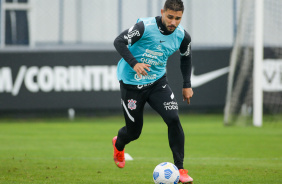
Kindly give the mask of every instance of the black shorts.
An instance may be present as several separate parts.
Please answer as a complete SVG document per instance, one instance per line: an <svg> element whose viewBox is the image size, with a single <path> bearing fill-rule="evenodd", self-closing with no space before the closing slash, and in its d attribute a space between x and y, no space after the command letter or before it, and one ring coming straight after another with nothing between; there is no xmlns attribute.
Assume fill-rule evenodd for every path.
<svg viewBox="0 0 282 184"><path fill-rule="evenodd" d="M153 83L151 83L144 85L128 85L123 83L122 81L120 82L122 105L124 112L125 118L127 123L132 122L143 123L143 112L146 102L156 111L161 115L166 123L170 122L170 119L176 116L178 117L178 105L174 95L169 85L168 84L166 76L164 76Z"/></svg>

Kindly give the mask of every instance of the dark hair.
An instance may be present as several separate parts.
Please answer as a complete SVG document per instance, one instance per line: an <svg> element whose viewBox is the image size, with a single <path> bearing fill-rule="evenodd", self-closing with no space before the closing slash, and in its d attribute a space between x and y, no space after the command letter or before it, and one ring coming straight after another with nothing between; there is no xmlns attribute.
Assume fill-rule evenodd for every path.
<svg viewBox="0 0 282 184"><path fill-rule="evenodd" d="M184 9L184 6L182 0L166 0L166 1L164 5L164 10L166 11L168 9L175 11L182 11L183 13Z"/></svg>

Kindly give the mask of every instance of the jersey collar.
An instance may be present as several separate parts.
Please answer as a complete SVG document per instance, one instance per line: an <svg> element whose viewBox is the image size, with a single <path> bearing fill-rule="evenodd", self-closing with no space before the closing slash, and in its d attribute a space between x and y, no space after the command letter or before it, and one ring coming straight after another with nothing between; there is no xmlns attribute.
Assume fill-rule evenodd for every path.
<svg viewBox="0 0 282 184"><path fill-rule="evenodd" d="M168 35L173 34L171 32L167 31L166 27L164 26L161 19L163 18L161 16L157 16L156 18L155 16L158 27L159 31L164 35Z"/></svg>

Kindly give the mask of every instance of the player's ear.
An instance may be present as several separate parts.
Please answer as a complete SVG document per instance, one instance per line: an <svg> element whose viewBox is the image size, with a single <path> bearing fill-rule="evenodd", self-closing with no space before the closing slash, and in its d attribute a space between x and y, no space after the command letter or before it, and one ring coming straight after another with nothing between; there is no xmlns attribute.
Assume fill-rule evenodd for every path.
<svg viewBox="0 0 282 184"><path fill-rule="evenodd" d="M164 15L165 10L163 9L161 9L161 15L164 16L163 13Z"/></svg>

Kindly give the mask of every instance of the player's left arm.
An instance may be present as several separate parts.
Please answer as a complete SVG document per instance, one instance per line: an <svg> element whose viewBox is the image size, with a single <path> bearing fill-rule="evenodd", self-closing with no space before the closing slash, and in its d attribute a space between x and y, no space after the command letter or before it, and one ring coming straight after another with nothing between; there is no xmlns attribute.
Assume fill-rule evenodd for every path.
<svg viewBox="0 0 282 184"><path fill-rule="evenodd" d="M191 43L191 38L189 34L185 31L185 35L183 40L181 44L179 49L180 51L180 65L181 71L183 78L183 90L182 88L183 101L187 101L188 104L190 104L190 99L193 95L193 91L191 85L191 80L192 62Z"/></svg>

